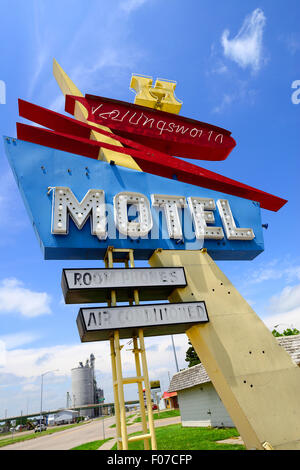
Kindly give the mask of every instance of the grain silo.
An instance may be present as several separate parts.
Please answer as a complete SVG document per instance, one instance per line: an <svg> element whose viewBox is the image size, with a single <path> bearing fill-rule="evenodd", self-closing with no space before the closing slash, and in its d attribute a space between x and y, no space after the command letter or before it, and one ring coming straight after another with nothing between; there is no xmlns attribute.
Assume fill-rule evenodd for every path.
<svg viewBox="0 0 300 470"><path fill-rule="evenodd" d="M95 403L95 394L94 371L94 357L91 353L90 357L90 361L87 359L85 366L81 361L78 367L71 369L72 387L72 396L71 396L73 407L77 407L83 405L90 405ZM79 411L81 416L85 416L94 417L94 409L87 409Z"/></svg>

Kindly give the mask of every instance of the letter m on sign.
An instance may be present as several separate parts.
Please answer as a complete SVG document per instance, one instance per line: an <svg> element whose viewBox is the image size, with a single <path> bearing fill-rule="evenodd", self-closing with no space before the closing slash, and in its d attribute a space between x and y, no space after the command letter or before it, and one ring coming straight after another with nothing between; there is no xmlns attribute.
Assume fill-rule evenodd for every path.
<svg viewBox="0 0 300 470"><path fill-rule="evenodd" d="M106 228L105 203L105 196L104 191L95 189L90 189L80 203L77 199L69 187L55 187L53 189L52 212L52 223L51 232L56 235L64 235L68 234L69 218L70 216L78 229L81 230L89 217L91 216L91 231L92 235L96 235L99 239L106 239L107 235Z"/></svg>

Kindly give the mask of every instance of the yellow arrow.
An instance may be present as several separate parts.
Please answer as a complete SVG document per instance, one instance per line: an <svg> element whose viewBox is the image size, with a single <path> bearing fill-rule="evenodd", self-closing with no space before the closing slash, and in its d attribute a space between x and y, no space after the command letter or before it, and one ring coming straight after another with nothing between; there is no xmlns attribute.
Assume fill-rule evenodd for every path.
<svg viewBox="0 0 300 470"><path fill-rule="evenodd" d="M64 96L68 94L71 95L83 97L84 96L54 58L53 63L53 74ZM118 165L132 169L142 171L141 169L130 155L123 154L107 149L100 149L98 159L109 162L113 161ZM111 130L105 126L102 126L88 121L88 111L83 104L76 101L74 113L74 117L79 120L97 127L113 134ZM93 140L104 142L122 147L123 147L121 143L109 137L107 137L93 130L92 129L90 137Z"/></svg>

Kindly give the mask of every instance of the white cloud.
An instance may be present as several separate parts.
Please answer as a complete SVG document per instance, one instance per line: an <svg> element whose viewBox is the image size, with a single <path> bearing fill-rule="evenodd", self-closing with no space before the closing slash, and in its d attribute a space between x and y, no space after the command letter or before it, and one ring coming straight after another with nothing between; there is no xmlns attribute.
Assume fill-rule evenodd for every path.
<svg viewBox="0 0 300 470"><path fill-rule="evenodd" d="M268 305L267 310L271 314L265 317L264 320L268 327L272 329L277 325L279 325L277 329L281 331L287 328L296 328L300 330L300 284L293 286L286 286L279 294L272 297L271 298Z"/></svg>
<svg viewBox="0 0 300 470"><path fill-rule="evenodd" d="M42 72L46 64L49 59L50 50L49 43L49 36L46 32L45 24L43 25L45 18L42 4L36 0L33 2L32 29L34 36L34 60L35 60L33 72L30 76L30 80L28 88L28 96L31 97L39 81ZM46 41L46 34L48 39Z"/></svg>
<svg viewBox="0 0 300 470"><path fill-rule="evenodd" d="M90 61L91 66L87 66L84 64L78 64L74 69L70 71L70 76L72 80L80 90L90 90L97 89L99 82L99 77L102 77L102 87L109 87L110 89L121 80L124 73L129 76L131 71L135 68L137 63L141 57L141 53L134 47L128 46L125 42L121 43L116 46L103 46L101 51L93 58Z"/></svg>
<svg viewBox="0 0 300 470"><path fill-rule="evenodd" d="M228 68L225 64L221 63L220 63L214 67L211 71L211 73L214 73L219 75L226 74L224 73L228 72Z"/></svg>
<svg viewBox="0 0 300 470"><path fill-rule="evenodd" d="M254 284L260 283L264 281L275 280L281 279L284 273L280 270L275 268L266 268L259 270L257 273L253 274L253 278L249 281Z"/></svg>
<svg viewBox="0 0 300 470"><path fill-rule="evenodd" d="M27 219L24 219L23 215L25 211L22 204L20 195L12 172L7 163L7 170L5 167L0 175L0 218L5 221L5 226L6 230L2 232L0 243L3 244L7 244L12 242L11 237L11 233L19 232L20 230L25 228L28 224Z"/></svg>
<svg viewBox="0 0 300 470"><path fill-rule="evenodd" d="M104 372L110 372L110 366L109 343L105 342L97 343L97 347L88 343L84 344L59 345L36 348L30 348L24 349L20 348L7 351L6 369L2 372L6 372L18 377L29 378L37 377L47 370L60 370L55 374L62 375L70 375L72 368L77 367L80 361L84 362L94 350L96 358L96 366L100 368ZM101 358L101 366L100 363L100 356Z"/></svg>
<svg viewBox="0 0 300 470"><path fill-rule="evenodd" d="M65 98L63 94L61 94L54 98L53 101L48 105L49 109L50 109L58 113L64 113L65 109Z"/></svg>
<svg viewBox="0 0 300 470"><path fill-rule="evenodd" d="M37 384L29 383L27 383L22 386L22 390L25 392L35 392L40 391L40 386Z"/></svg>
<svg viewBox="0 0 300 470"><path fill-rule="evenodd" d="M0 341L0 367L4 367L6 364L6 346L5 341L1 340Z"/></svg>
<svg viewBox="0 0 300 470"><path fill-rule="evenodd" d="M126 11L124 12L130 13L140 7L145 4L148 0L125 0L121 2L120 6L121 10Z"/></svg>
<svg viewBox="0 0 300 470"><path fill-rule="evenodd" d="M284 312L288 312L300 307L300 284L292 287L291 286L287 286L283 289L279 295L273 296L270 300L269 310L282 313Z"/></svg>
<svg viewBox="0 0 300 470"><path fill-rule="evenodd" d="M84 362L93 351L96 358L95 363L97 382L105 391L106 402L113 401L110 348L109 341L101 342L50 346L37 348L16 349L6 351L6 360L0 370L3 377L10 377L3 381L5 391L7 384L16 381L16 386L10 389L10 397L19 394L20 385L25 385L27 392L34 391L35 385L40 383L40 375L46 371L59 370L46 376L48 390L57 383L56 394L48 406L61 406L65 401L65 388L70 386L71 369L78 366L80 361ZM160 380L164 392L169 384L168 376L172 377L176 371L175 360L170 336L145 338L148 369L150 380ZM132 352L132 344L128 344L130 340L122 340L122 369L124 377L135 375L135 369L134 356ZM179 368L186 368L185 352L188 348L188 340L186 335L174 335L174 340ZM137 387L125 387L125 396L127 400L137 399ZM38 393L31 401L31 409L38 409L39 403Z"/></svg>
<svg viewBox="0 0 300 470"><path fill-rule="evenodd" d="M282 34L280 37L280 38L286 45L289 52L293 55L300 51L300 33L299 33L292 32L288 34L283 36Z"/></svg>
<svg viewBox="0 0 300 470"><path fill-rule="evenodd" d="M275 326L277 331L282 331L288 328L296 328L300 331L300 307L294 309L287 312L270 315L263 318L263 320L267 327L272 330Z"/></svg>
<svg viewBox="0 0 300 470"><path fill-rule="evenodd" d="M253 105L256 95L256 90L248 88L248 82L239 80L235 82L235 88L233 92L224 93L218 105L213 108L212 112L218 114L224 112L231 104L237 103L240 105L246 103L248 106Z"/></svg>
<svg viewBox="0 0 300 470"><path fill-rule="evenodd" d="M88 9L82 9L80 23L70 17L66 22L65 30L73 40L63 44L65 46L62 51L59 44L65 40L60 30L53 36L51 27L53 19L47 17L48 9L37 0L34 4L34 11L32 29L34 36L34 48L32 56L34 58L33 71L30 81L28 94L34 94L43 105L57 112L64 112L64 98L60 96L60 92L54 80L49 73L53 57L52 54L55 50L55 57L77 87L84 93L93 93L111 96L121 88L120 84L130 80L132 70L138 69L138 64L146 55L145 50L141 50L139 43L130 38L131 28L129 16L149 0L120 0L116 2L107 3L94 0ZM101 18L101 27L95 27L95 18ZM91 47L91 43L97 45L97 47Z"/></svg>
<svg viewBox="0 0 300 470"><path fill-rule="evenodd" d="M44 292L36 292L24 287L22 282L14 278L10 279L3 279L0 283L0 313L19 313L24 316L32 318L37 316L51 313L50 304L50 296Z"/></svg>
<svg viewBox="0 0 300 470"><path fill-rule="evenodd" d="M261 9L257 8L252 13L246 17L241 28L235 37L229 40L229 30L225 30L222 35L221 40L225 56L236 62L241 68L251 67L253 71L257 71L260 69L262 62L262 46L263 32L266 21L266 17Z"/></svg>
<svg viewBox="0 0 300 470"><path fill-rule="evenodd" d="M212 112L218 114L224 111L225 108L231 104L236 100L236 96L235 94L231 94L225 93L222 98L219 104L213 108Z"/></svg>
<svg viewBox="0 0 300 470"><path fill-rule="evenodd" d="M17 348L26 344L30 344L31 343L40 337L40 336L34 333L28 332L18 332L20 333L15 333L11 334L3 335L0 336L0 341L4 341L6 349L13 349Z"/></svg>
<svg viewBox="0 0 300 470"><path fill-rule="evenodd" d="M246 276L247 280L247 284L259 284L262 282L270 281L274 281L282 279L287 283L292 283L296 281L300 280L300 266L296 264L292 264L291 260L282 260L274 259L274 260L260 265L253 271Z"/></svg>

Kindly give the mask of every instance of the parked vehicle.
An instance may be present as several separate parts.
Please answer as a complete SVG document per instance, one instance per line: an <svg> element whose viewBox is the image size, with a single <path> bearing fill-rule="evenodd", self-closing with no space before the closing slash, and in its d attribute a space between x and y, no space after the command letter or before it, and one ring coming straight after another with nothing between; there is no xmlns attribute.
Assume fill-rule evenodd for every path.
<svg viewBox="0 0 300 470"><path fill-rule="evenodd" d="M35 434L37 432L41 432L47 430L47 426L44 424L40 424L36 426L34 430Z"/></svg>
<svg viewBox="0 0 300 470"><path fill-rule="evenodd" d="M26 429L26 425L20 425L22 424L18 425L17 425L15 429L16 432L18 432Z"/></svg>

